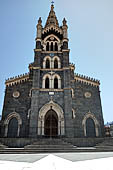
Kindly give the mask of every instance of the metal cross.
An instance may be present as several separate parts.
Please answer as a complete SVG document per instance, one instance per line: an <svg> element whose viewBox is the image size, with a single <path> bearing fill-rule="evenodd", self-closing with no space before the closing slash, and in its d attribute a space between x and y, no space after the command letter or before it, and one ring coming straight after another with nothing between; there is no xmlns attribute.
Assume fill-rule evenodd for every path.
<svg viewBox="0 0 113 170"><path fill-rule="evenodd" d="M54 2L54 1L52 1L51 3L53 6Z"/></svg>

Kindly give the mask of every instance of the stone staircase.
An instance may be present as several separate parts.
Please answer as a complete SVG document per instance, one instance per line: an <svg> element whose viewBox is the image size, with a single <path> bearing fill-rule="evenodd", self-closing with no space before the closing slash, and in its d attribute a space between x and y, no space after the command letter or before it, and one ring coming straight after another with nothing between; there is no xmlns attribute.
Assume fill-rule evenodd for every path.
<svg viewBox="0 0 113 170"><path fill-rule="evenodd" d="M6 148L8 147L6 146L1 143L0 144L0 150Z"/></svg>
<svg viewBox="0 0 113 170"><path fill-rule="evenodd" d="M100 149L106 151L113 151L113 138L108 138L110 137L106 138L105 138L103 142L96 145L96 149Z"/></svg>
<svg viewBox="0 0 113 170"><path fill-rule="evenodd" d="M62 140L62 139L45 138L44 138L42 139L36 139L38 140L29 145L27 145L23 148L8 148L0 149L0 153L9 154L18 154L16 153L20 154L27 153L25 154L32 153L48 153L63 152L74 152L76 148L76 146L74 146L71 144Z"/></svg>
<svg viewBox="0 0 113 170"><path fill-rule="evenodd" d="M88 143L88 147L87 145L83 146L84 145L78 146L78 143L83 142L86 140L87 142L87 139L83 140L79 138L80 139L73 139L72 141L68 139L58 138L44 138L40 139L36 138L38 139L31 140L30 144L25 144L27 145L22 148L21 145L19 149L19 147L14 148L9 147L9 148L4 145L0 143L0 154L30 154L47 153L60 153L77 152L109 152L113 151L113 138L106 138L101 141L100 139L98 140L96 146L95 145L91 146L89 144L91 143ZM92 143L92 142L93 139L89 141Z"/></svg>
<svg viewBox="0 0 113 170"><path fill-rule="evenodd" d="M70 151L76 148L76 147L69 143L64 141L61 139L48 139L44 138L46 139L38 139L37 141L30 145L25 146L25 150L30 150L34 151L32 150L36 151L36 150L40 152L45 152L43 153L48 152L57 152Z"/></svg>

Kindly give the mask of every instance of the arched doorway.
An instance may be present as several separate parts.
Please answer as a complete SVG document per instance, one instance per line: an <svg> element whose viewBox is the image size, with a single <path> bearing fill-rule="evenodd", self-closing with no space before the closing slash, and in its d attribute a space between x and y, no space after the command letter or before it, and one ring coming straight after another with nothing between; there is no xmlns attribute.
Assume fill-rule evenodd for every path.
<svg viewBox="0 0 113 170"><path fill-rule="evenodd" d="M45 116L44 125L44 132L45 136L52 137L56 137L58 134L58 117L55 111L51 109L51 110L48 111Z"/></svg>
<svg viewBox="0 0 113 170"><path fill-rule="evenodd" d="M17 137L18 131L18 121L15 117L13 118L9 121L8 128L8 135L6 136L11 137Z"/></svg>
<svg viewBox="0 0 113 170"><path fill-rule="evenodd" d="M96 137L95 124L92 118L88 118L86 121L86 136L89 137Z"/></svg>

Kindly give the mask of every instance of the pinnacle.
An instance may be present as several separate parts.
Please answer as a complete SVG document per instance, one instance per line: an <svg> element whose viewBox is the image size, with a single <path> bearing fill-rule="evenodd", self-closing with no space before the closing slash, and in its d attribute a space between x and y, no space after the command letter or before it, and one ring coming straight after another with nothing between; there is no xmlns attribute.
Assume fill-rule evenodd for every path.
<svg viewBox="0 0 113 170"><path fill-rule="evenodd" d="M51 11L50 9L49 15L47 19L45 27L47 27L51 25L53 25L59 27L59 24L54 10L54 5L52 3L51 7Z"/></svg>

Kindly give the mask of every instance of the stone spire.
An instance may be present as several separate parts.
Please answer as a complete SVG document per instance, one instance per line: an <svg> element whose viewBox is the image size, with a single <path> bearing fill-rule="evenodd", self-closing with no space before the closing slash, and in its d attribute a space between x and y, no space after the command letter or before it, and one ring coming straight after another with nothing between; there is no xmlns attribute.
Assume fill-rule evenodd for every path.
<svg viewBox="0 0 113 170"><path fill-rule="evenodd" d="M57 27L59 27L59 24L56 16L54 10L54 5L52 3L51 7L51 11L50 9L49 15L47 19L45 27L47 27L51 25L53 25Z"/></svg>

